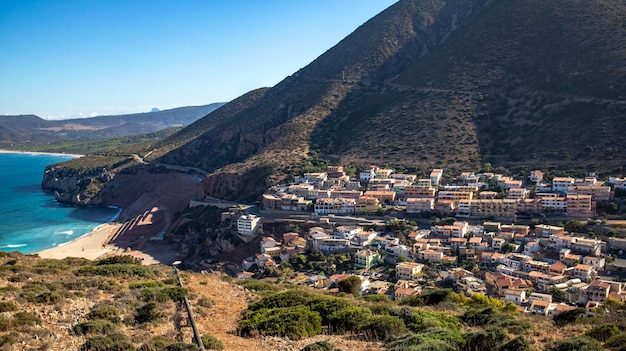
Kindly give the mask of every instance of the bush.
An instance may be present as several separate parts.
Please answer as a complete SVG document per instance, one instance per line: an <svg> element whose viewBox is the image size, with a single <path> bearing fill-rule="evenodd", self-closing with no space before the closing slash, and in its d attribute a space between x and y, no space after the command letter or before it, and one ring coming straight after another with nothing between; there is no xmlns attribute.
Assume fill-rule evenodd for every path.
<svg viewBox="0 0 626 351"><path fill-rule="evenodd" d="M165 283L164 283L160 281L146 281L144 282L133 282L129 283L129 289L134 289L153 288L159 288L165 286Z"/></svg>
<svg viewBox="0 0 626 351"><path fill-rule="evenodd" d="M202 335L201 338L202 343L205 349L210 350L223 350L224 346L221 340L213 336L209 335Z"/></svg>
<svg viewBox="0 0 626 351"><path fill-rule="evenodd" d="M626 342L626 334L622 333L621 334L615 335L607 340L606 341L604 345L606 347L611 349L620 350L624 350L626 347L625 348Z"/></svg>
<svg viewBox="0 0 626 351"><path fill-rule="evenodd" d="M576 308L578 309L562 312L558 314L553 317L553 320L556 325L560 327L570 324L572 324L576 322L580 316L582 314L586 311L585 310L581 308Z"/></svg>
<svg viewBox="0 0 626 351"><path fill-rule="evenodd" d="M508 337L504 331L500 329L496 328L487 328L489 329L468 333L465 338L466 340L466 346L468 350L497 350L503 341L507 341Z"/></svg>
<svg viewBox="0 0 626 351"><path fill-rule="evenodd" d="M85 276L110 276L130 278L136 277L149 278L153 278L157 276L157 271L149 267L132 264L106 264L108 265L85 266L78 269L74 274Z"/></svg>
<svg viewBox="0 0 626 351"><path fill-rule="evenodd" d="M388 351L422 350L459 350L463 348L465 344L465 339L460 331L441 328L434 328L422 333L414 334L412 333L397 339L388 344Z"/></svg>
<svg viewBox="0 0 626 351"><path fill-rule="evenodd" d="M156 336L149 341L141 345L137 350L138 351L152 351L165 349L166 347L172 343L169 339L163 336Z"/></svg>
<svg viewBox="0 0 626 351"><path fill-rule="evenodd" d="M523 336L519 336L519 337L513 339L500 347L499 351L529 351L530 349L530 345Z"/></svg>
<svg viewBox="0 0 626 351"><path fill-rule="evenodd" d="M591 338L584 336L563 340L558 342L552 347L547 350L550 351L601 351L605 349L595 340Z"/></svg>
<svg viewBox="0 0 626 351"><path fill-rule="evenodd" d="M100 266L105 265L120 264L124 264L141 265L142 263L141 259L128 255L119 255L117 256L113 256L100 260L96 261L95 265Z"/></svg>
<svg viewBox="0 0 626 351"><path fill-rule="evenodd" d="M415 307L420 306L431 306L436 305L443 302L460 302L460 297L451 289L434 289L423 294L410 296L405 298L401 300L400 305L406 305Z"/></svg>
<svg viewBox="0 0 626 351"><path fill-rule="evenodd" d="M304 306L308 304L312 298L311 294L303 291L295 290L289 290L262 299L248 306L248 310L255 310L277 308L281 307Z"/></svg>
<svg viewBox="0 0 626 351"><path fill-rule="evenodd" d="M209 298L205 296L202 297L197 300L197 305L201 307L208 308L210 308L214 306L214 301Z"/></svg>
<svg viewBox="0 0 626 351"><path fill-rule="evenodd" d="M404 321L404 323L409 330L418 333L426 330L430 328L444 328L454 330L459 330L463 327L456 317L439 312L432 312L408 307L404 307L398 310L394 310L390 313L394 316L397 316Z"/></svg>
<svg viewBox="0 0 626 351"><path fill-rule="evenodd" d="M120 322L121 318L119 317L119 313L116 307L111 305L105 304L99 304L92 307L90 311L86 316L87 319L92 320L106 320L116 324Z"/></svg>
<svg viewBox="0 0 626 351"><path fill-rule="evenodd" d="M369 317L365 324L360 329L360 331L370 338L373 338L377 340L388 340L392 337L398 336L406 333L405 323L398 317L386 315L374 315Z"/></svg>
<svg viewBox="0 0 626 351"><path fill-rule="evenodd" d="M64 298L60 293L56 292L45 292L41 294L40 294L36 297L35 302L38 303L46 305L53 305L58 304L64 301Z"/></svg>
<svg viewBox="0 0 626 351"><path fill-rule="evenodd" d="M5 346L5 345L9 346L14 344L17 342L17 338L15 335L11 334L6 334L1 336L0 337L0 346Z"/></svg>
<svg viewBox="0 0 626 351"><path fill-rule="evenodd" d="M160 321L165 315L158 309L158 304L155 302L149 302L142 306L137 309L135 319L137 323L141 324Z"/></svg>
<svg viewBox="0 0 626 351"><path fill-rule="evenodd" d="M197 345L193 344L189 344L180 342L177 342L169 345L162 350L167 351L198 351L198 349Z"/></svg>
<svg viewBox="0 0 626 351"><path fill-rule="evenodd" d="M288 337L293 340L298 340L319 334L321 331L321 318L318 313L311 311L307 306L297 306L293 307L284 307L258 310L247 312L239 323L239 331L241 335L248 336L258 333L265 335L270 335Z"/></svg>
<svg viewBox="0 0 626 351"><path fill-rule="evenodd" d="M345 299L329 296L319 295L311 298L308 304L311 310L317 312L322 319L322 324L326 326L329 322L329 317L334 313L342 309L344 309L352 305L352 303Z"/></svg>
<svg viewBox="0 0 626 351"><path fill-rule="evenodd" d="M352 306L337 311L328 317L329 324L333 329L339 332L357 331L363 326L364 326L372 315L371 311L367 308L358 306Z"/></svg>
<svg viewBox="0 0 626 351"><path fill-rule="evenodd" d="M129 341L127 337L121 334L112 334L105 336L100 336L88 339L83 345L80 350L83 351L135 351L134 345Z"/></svg>
<svg viewBox="0 0 626 351"><path fill-rule="evenodd" d="M75 325L73 329L75 333L79 335L96 334L107 334L115 330L115 326L111 322L104 320L99 320L97 321L91 321L80 323Z"/></svg>
<svg viewBox="0 0 626 351"><path fill-rule="evenodd" d="M188 290L184 288L180 287L167 287L169 288L157 289L144 289L142 292L142 298L145 302L154 301L162 303L169 301L180 301L188 294Z"/></svg>
<svg viewBox="0 0 626 351"><path fill-rule="evenodd" d="M325 341L320 341L318 342L306 345L301 351L334 351L338 350L331 344Z"/></svg>
<svg viewBox="0 0 626 351"><path fill-rule="evenodd" d="M614 324L607 324L603 325L597 326L586 332L585 335L597 340L597 341L604 342L610 338L617 335L621 332L620 328Z"/></svg>
<svg viewBox="0 0 626 351"><path fill-rule="evenodd" d="M26 312L18 312L13 316L12 323L15 326L32 326L36 325L41 324L41 318L36 315L32 313Z"/></svg>
<svg viewBox="0 0 626 351"><path fill-rule="evenodd" d="M13 303L8 301L0 301L0 312L10 312L15 311L17 310L17 306Z"/></svg>

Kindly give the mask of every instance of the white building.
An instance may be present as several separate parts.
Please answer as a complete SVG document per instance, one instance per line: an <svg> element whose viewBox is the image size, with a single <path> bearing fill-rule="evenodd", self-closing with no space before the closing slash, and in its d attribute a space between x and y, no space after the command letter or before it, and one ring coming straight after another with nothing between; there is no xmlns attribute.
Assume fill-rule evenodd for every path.
<svg viewBox="0 0 626 351"><path fill-rule="evenodd" d="M242 215L237 221L237 229L239 234L245 236L253 236L258 233L261 226L261 218L254 215Z"/></svg>

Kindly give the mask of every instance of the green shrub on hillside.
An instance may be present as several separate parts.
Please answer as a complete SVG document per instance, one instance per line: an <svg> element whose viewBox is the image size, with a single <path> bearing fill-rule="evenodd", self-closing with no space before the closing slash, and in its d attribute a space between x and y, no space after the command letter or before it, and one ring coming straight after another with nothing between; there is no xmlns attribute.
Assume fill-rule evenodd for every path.
<svg viewBox="0 0 626 351"><path fill-rule="evenodd" d="M606 324L597 326L586 332L585 335L595 339L598 341L603 342L607 341L608 339L621 333L621 329L615 324Z"/></svg>
<svg viewBox="0 0 626 351"><path fill-rule="evenodd" d="M194 344L190 344L182 342L178 342L168 345L167 347L163 348L163 351L198 351L198 346Z"/></svg>
<svg viewBox="0 0 626 351"><path fill-rule="evenodd" d="M0 313L3 312L10 312L15 311L17 310L17 306L12 302L8 301L0 301Z"/></svg>
<svg viewBox="0 0 626 351"><path fill-rule="evenodd" d="M112 256L101 260L96 261L94 265L98 266L116 264L128 264L141 265L142 263L141 259L128 255L120 255L116 256Z"/></svg>
<svg viewBox="0 0 626 351"><path fill-rule="evenodd" d="M106 320L118 324L121 320L118 309L114 306L109 304L102 303L96 305L92 307L85 317L89 320Z"/></svg>
<svg viewBox="0 0 626 351"><path fill-rule="evenodd" d="M586 336L582 336L559 341L553 346L548 349L548 351L600 351L604 350L600 343L593 339Z"/></svg>
<svg viewBox="0 0 626 351"><path fill-rule="evenodd" d="M335 331L341 332L356 331L366 324L372 315L372 311L367 308L358 306L351 306L335 312L328 317L328 323L333 329Z"/></svg>
<svg viewBox="0 0 626 351"><path fill-rule="evenodd" d="M435 289L419 295L415 295L404 298L400 302L401 305L406 305L415 307L420 306L431 306L436 305L443 302L460 302L461 298L451 289Z"/></svg>
<svg viewBox="0 0 626 351"><path fill-rule="evenodd" d="M80 350L83 351L135 351L135 347L128 339L125 335L116 333L105 336L99 336L88 339L82 346Z"/></svg>
<svg viewBox="0 0 626 351"><path fill-rule="evenodd" d="M318 312L322 320L322 324L325 325L329 323L329 317L334 313L340 310L348 307L352 305L348 300L336 297L322 295L312 296L308 303L308 305L312 311Z"/></svg>
<svg viewBox="0 0 626 351"><path fill-rule="evenodd" d="M209 335L202 335L201 337L202 343L205 349L210 350L223 350L224 346L221 340L213 336Z"/></svg>
<svg viewBox="0 0 626 351"><path fill-rule="evenodd" d="M530 344L522 335L511 340L505 344L500 347L498 351L529 351L530 349Z"/></svg>
<svg viewBox="0 0 626 351"><path fill-rule="evenodd" d="M142 290L142 298L144 302L148 302L153 301L162 303L169 301L180 301L188 294L188 290L184 288L178 287L167 287L169 288L155 289L146 289Z"/></svg>
<svg viewBox="0 0 626 351"><path fill-rule="evenodd" d="M290 290L266 297L254 303L249 305L248 309L253 311L256 310L281 307L302 306L307 305L313 296L309 293L303 291L295 290Z"/></svg>
<svg viewBox="0 0 626 351"><path fill-rule="evenodd" d="M416 333L424 331L430 328L442 328L454 330L461 330L462 326L457 317L440 312L434 312L408 307L403 307L399 309L392 310L391 315L396 316L403 320L408 329Z"/></svg>
<svg viewBox="0 0 626 351"><path fill-rule="evenodd" d="M160 321L164 316L163 312L160 311L157 302L149 302L144 305L138 308L136 312L135 321L140 324L156 322Z"/></svg>
<svg viewBox="0 0 626 351"><path fill-rule="evenodd" d="M412 333L401 337L390 342L387 346L387 351L423 350L447 350L454 351L463 349L465 345L465 340L463 335L460 331L441 328L433 328L421 333L416 334Z"/></svg>
<svg viewBox="0 0 626 351"><path fill-rule="evenodd" d="M321 341L306 345L301 351L339 351L341 350L337 349L331 344L326 341Z"/></svg>
<svg viewBox="0 0 626 351"><path fill-rule="evenodd" d="M5 346L10 346L14 344L18 341L16 336L13 334L6 334L1 336L0 337L0 347Z"/></svg>
<svg viewBox="0 0 626 351"><path fill-rule="evenodd" d="M393 337L397 337L406 333L407 329L403 320L397 317L388 315L372 315L367 320L360 328L359 331L365 335L368 339L383 340L388 340Z"/></svg>
<svg viewBox="0 0 626 351"><path fill-rule="evenodd" d="M496 350L504 343L508 341L508 337L506 333L502 329L494 328L487 328L489 329L475 331L473 332L467 333L465 337L466 341L466 348L469 350Z"/></svg>
<svg viewBox="0 0 626 351"><path fill-rule="evenodd" d="M134 277L151 278L158 276L158 272L155 270L149 267L133 264L122 264L115 263L96 266L86 266L79 268L76 272L77 275L82 276L109 276L130 278Z"/></svg>
<svg viewBox="0 0 626 351"><path fill-rule="evenodd" d="M146 281L142 282L133 282L129 283L129 289L134 289L153 288L158 288L166 286L164 285L166 284L161 281Z"/></svg>
<svg viewBox="0 0 626 351"><path fill-rule="evenodd" d="M258 333L264 335L270 335L288 337L293 340L298 340L319 334L321 331L321 318L318 313L311 311L307 306L290 306L250 311L246 313L240 322L238 329L241 335L250 336Z"/></svg>
<svg viewBox="0 0 626 351"><path fill-rule="evenodd" d="M98 320L94 321L89 321L77 324L73 328L74 332L79 335L96 334L107 334L115 330L115 325L109 321L103 320Z"/></svg>

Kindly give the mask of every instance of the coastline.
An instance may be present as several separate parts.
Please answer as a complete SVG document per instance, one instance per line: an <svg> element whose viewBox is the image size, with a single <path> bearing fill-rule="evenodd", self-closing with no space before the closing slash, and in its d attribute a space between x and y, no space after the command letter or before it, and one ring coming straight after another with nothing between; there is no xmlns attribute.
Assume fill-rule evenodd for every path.
<svg viewBox="0 0 626 351"><path fill-rule="evenodd" d="M109 245L109 239L118 229L122 227L122 223L110 222L98 226L93 231L67 243L59 245L59 246L33 253L38 255L42 258L55 259L63 259L69 257L79 257L94 260L110 252L118 250L117 246Z"/></svg>
<svg viewBox="0 0 626 351"><path fill-rule="evenodd" d="M84 157L85 155L78 154L60 153L48 152L26 151L10 150L4 149L0 149L0 153L19 154L43 155L63 156L67 156L77 158Z"/></svg>

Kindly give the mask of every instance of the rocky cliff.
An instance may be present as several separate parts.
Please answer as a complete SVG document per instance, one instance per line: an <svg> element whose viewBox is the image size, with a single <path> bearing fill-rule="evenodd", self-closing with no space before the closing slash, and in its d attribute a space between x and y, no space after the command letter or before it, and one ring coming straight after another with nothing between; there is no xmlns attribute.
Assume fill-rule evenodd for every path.
<svg viewBox="0 0 626 351"><path fill-rule="evenodd" d="M42 185L43 190L51 190L55 192L55 197L59 202L69 204L83 206L92 206L105 205L106 203L100 195L100 191L114 178L115 172L110 171L104 167L99 167L88 169L76 169L52 165L45 169Z"/></svg>

